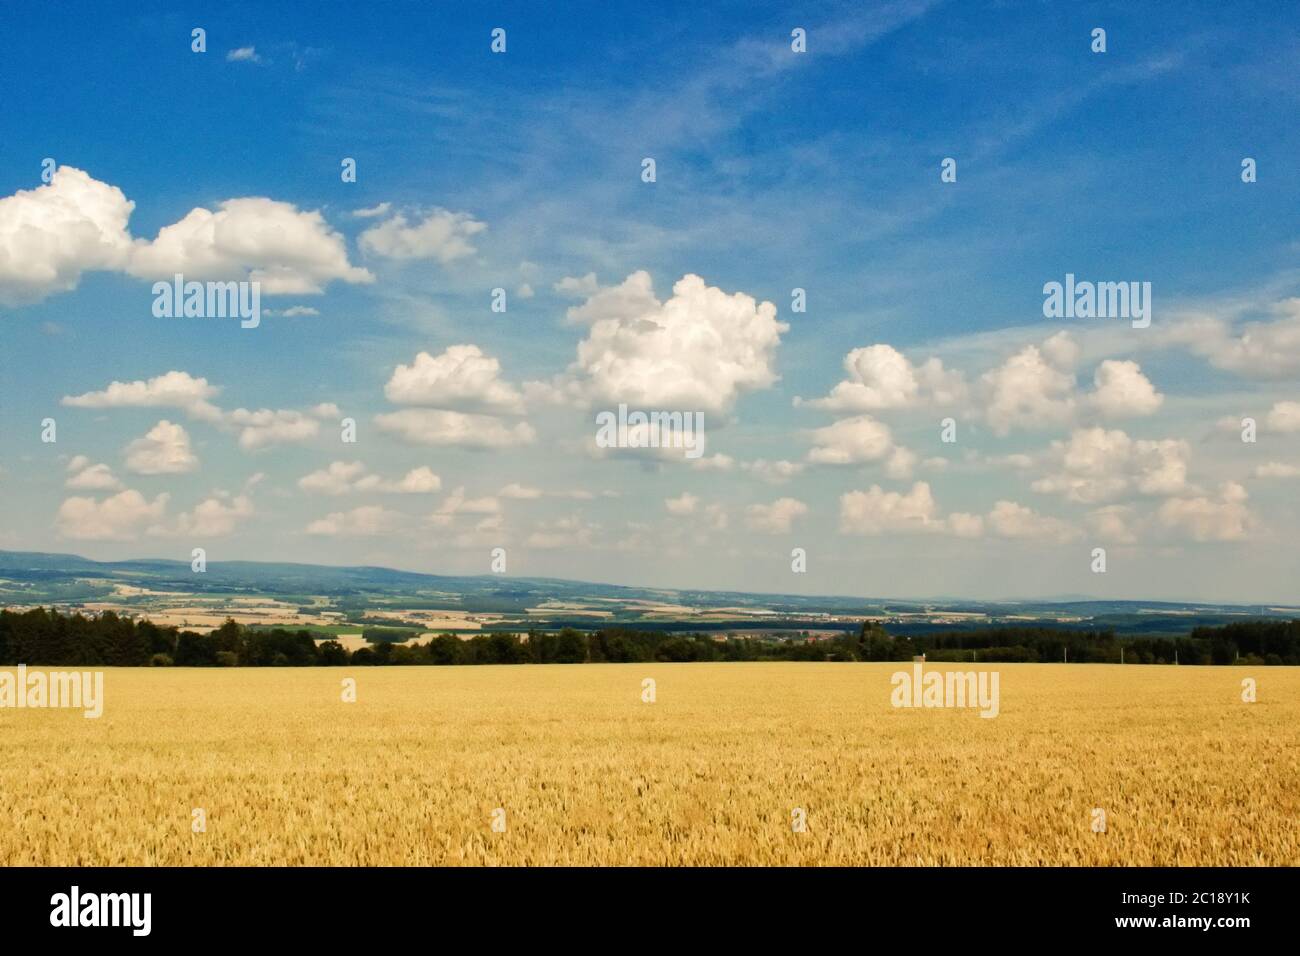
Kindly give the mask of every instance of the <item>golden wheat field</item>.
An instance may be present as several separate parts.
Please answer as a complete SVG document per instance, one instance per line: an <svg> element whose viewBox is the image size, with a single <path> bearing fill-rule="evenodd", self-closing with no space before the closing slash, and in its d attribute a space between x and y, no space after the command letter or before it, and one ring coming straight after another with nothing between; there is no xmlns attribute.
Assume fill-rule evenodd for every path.
<svg viewBox="0 0 1300 956"><path fill-rule="evenodd" d="M108 669L104 715L92 721L77 711L0 709L0 862L11 865L452 864L1247 865L1300 863L1300 670L1293 668L1001 665L1001 713L984 720L973 710L893 709L889 675L909 664L700 664L282 669ZM1258 702L1241 702L1243 676L1258 680ZM357 702L341 701L342 678L356 678ZM641 701L644 677L656 680L656 701ZM1106 811L1106 832L1092 832L1093 808ZM192 832L193 809L206 814L206 832ZM806 812L806 832L793 832L794 808ZM491 828L496 809L504 810L504 833Z"/></svg>

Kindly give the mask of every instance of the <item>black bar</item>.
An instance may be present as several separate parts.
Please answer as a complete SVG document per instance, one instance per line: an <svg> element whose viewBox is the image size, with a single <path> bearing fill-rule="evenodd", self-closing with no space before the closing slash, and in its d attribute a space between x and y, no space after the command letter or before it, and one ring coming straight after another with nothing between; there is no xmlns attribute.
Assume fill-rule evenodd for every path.
<svg viewBox="0 0 1300 956"><path fill-rule="evenodd" d="M13 868L0 871L0 916L7 940L37 937L55 941L75 933L82 940L201 942L242 941L337 944L348 939L371 945L437 929L446 947L464 934L485 941L518 932L534 941L580 937L613 942L658 937L663 943L712 939L734 946L743 941L768 942L776 935L850 927L861 945L888 929L932 941L997 942L1107 938L1184 943L1193 938L1225 943L1295 931L1296 870L1287 868L939 869L763 868L719 869L117 868ZM51 926L57 893L70 897L75 885L82 905L89 894L149 893L149 934L136 937L132 927Z"/></svg>

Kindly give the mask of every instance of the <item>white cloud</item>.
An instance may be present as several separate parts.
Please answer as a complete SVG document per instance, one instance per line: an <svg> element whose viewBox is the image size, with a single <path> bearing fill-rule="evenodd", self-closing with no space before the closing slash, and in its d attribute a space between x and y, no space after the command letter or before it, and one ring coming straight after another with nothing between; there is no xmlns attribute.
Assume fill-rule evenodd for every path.
<svg viewBox="0 0 1300 956"><path fill-rule="evenodd" d="M1289 377L1300 371L1300 298L1290 298L1276 304L1273 309L1282 316L1272 321L1244 322L1235 328L1228 322L1215 316L1193 315L1168 328L1160 338L1163 344L1184 346L1216 367L1253 379L1277 379Z"/></svg>
<svg viewBox="0 0 1300 956"><path fill-rule="evenodd" d="M806 504L794 498L782 497L769 504L751 504L746 510L746 525L752 530L769 534L783 534L790 533L794 519L806 515L809 509Z"/></svg>
<svg viewBox="0 0 1300 956"><path fill-rule="evenodd" d="M901 446L896 446L891 453L885 465L885 472L889 477L899 480L911 478L919 457L909 449Z"/></svg>
<svg viewBox="0 0 1300 956"><path fill-rule="evenodd" d="M1300 432L1300 402L1292 401L1282 401L1274 404L1266 418L1265 425L1268 430L1281 433L1291 433Z"/></svg>
<svg viewBox="0 0 1300 956"><path fill-rule="evenodd" d="M1079 350L1066 333L1057 333L1040 346L1028 345L1010 357L1000 366L985 373L981 380L985 399L984 416L997 435L1005 436L1014 428L1035 429L1068 423L1075 410L1075 377L1071 368Z"/></svg>
<svg viewBox="0 0 1300 956"><path fill-rule="evenodd" d="M1042 515L1027 507L1008 500L999 500L987 517L988 525L994 534L1003 538L1037 540L1052 540L1063 543L1078 537L1078 531L1066 522L1054 517Z"/></svg>
<svg viewBox="0 0 1300 956"><path fill-rule="evenodd" d="M38 301L53 293L75 289L84 271L121 269L129 257L131 240L127 227L134 206L118 188L98 181L79 169L65 166L57 169L51 183L0 198L0 304L17 305Z"/></svg>
<svg viewBox="0 0 1300 956"><path fill-rule="evenodd" d="M1032 487L1037 492L1063 495L1070 500L1087 504L1107 501L1130 493L1165 496L1185 491L1190 447L1185 440L1133 440L1123 431L1094 427L1074 430L1068 442L1054 441L1048 454L1054 463L1054 472L1034 482Z"/></svg>
<svg viewBox="0 0 1300 956"><path fill-rule="evenodd" d="M198 458L192 453L189 435L181 425L161 420L143 437L132 441L124 450L126 469L134 473L144 475L181 474L195 471L198 466Z"/></svg>
<svg viewBox="0 0 1300 956"><path fill-rule="evenodd" d="M1090 404L1107 419L1152 415L1163 405L1164 398L1142 372L1138 363L1131 361L1106 360L1099 365L1094 376L1095 390L1089 398Z"/></svg>
<svg viewBox="0 0 1300 956"><path fill-rule="evenodd" d="M363 208L355 210L350 214L354 218L378 218L387 214L390 210L392 206L391 202L382 202L373 207Z"/></svg>
<svg viewBox="0 0 1300 956"><path fill-rule="evenodd" d="M919 367L915 366L901 353L888 344L878 344L867 347L852 349L842 362L848 377L836 385L828 396L820 399L806 400L796 397L793 404L840 412L864 412L913 406L923 402L944 405L955 403L965 399L967 388L960 373L945 370L940 359L931 358Z"/></svg>
<svg viewBox="0 0 1300 956"><path fill-rule="evenodd" d="M470 214L438 208L431 211L424 219L413 224L401 213L364 231L357 240L361 249L374 255L401 260L434 259L444 265L474 254L476 250L471 243L472 238L486 229L486 224L475 220Z"/></svg>
<svg viewBox="0 0 1300 956"><path fill-rule="evenodd" d="M940 517L929 484L917 481L907 493L886 492L878 485L873 485L866 491L850 491L840 496L840 532L844 534L877 535L888 533L915 533L943 531L947 526L945 520Z"/></svg>
<svg viewBox="0 0 1300 956"><path fill-rule="evenodd" d="M338 280L354 284L374 281L368 270L350 265L343 236L330 228L319 211L302 211L292 204L261 197L249 197L221 201L216 212L200 207L191 210L182 220L162 228L154 241L136 240L127 271L140 278L170 280L176 274L183 274L187 280L244 279L260 283L262 294L317 294L329 281Z"/></svg>
<svg viewBox="0 0 1300 956"><path fill-rule="evenodd" d="M478 498L468 498L465 494L464 486L459 486L442 502L437 513L446 514L494 514L500 511L501 507L497 498L490 496L485 496Z"/></svg>
<svg viewBox="0 0 1300 956"><path fill-rule="evenodd" d="M722 472L731 471L736 465L735 459L731 456L723 453L718 453L711 455L704 455L691 461L694 468L705 471L718 471ZM707 443L701 434L701 447L706 447Z"/></svg>
<svg viewBox="0 0 1300 956"><path fill-rule="evenodd" d="M951 512L946 519L946 529L954 536L965 538L972 538L979 537L984 533L985 519L979 515L960 512Z"/></svg>
<svg viewBox="0 0 1300 956"><path fill-rule="evenodd" d="M743 469L761 480L771 484L783 484L802 473L806 468L805 464L782 460L771 461L764 459L758 459L751 462L747 462L742 465Z"/></svg>
<svg viewBox="0 0 1300 956"><path fill-rule="evenodd" d="M135 205L118 189L72 167L59 167L51 183L0 199L0 303L15 305L33 302L75 288L86 271L123 271L138 278L170 280L179 272L189 280L234 279L259 281L263 294L318 292L330 280L361 283L374 281L369 271L349 265L344 237L330 229L319 212L302 212L291 204L260 197L229 199L219 204L216 212L197 207L176 223L163 227L154 241L132 238L127 225Z"/></svg>
<svg viewBox="0 0 1300 956"><path fill-rule="evenodd" d="M595 272L590 272L582 277L564 277L553 284L554 291L566 295L583 298L590 298L598 293L600 288Z"/></svg>
<svg viewBox="0 0 1300 956"><path fill-rule="evenodd" d="M381 430L414 444L481 449L507 448L530 444L536 440L535 430L525 422L507 425L498 418L486 415L467 414L451 411L424 409L404 409L397 412L376 415L375 422Z"/></svg>
<svg viewBox="0 0 1300 956"><path fill-rule="evenodd" d="M427 466L421 466L407 472L402 478L395 482L381 482L379 490L395 493L414 494L421 494L434 493L441 489L441 478Z"/></svg>
<svg viewBox="0 0 1300 956"><path fill-rule="evenodd" d="M728 412L742 392L768 388L778 379L772 364L781 333L789 327L776 319L776 307L770 302L759 303L744 293L727 294L694 275L686 275L674 285L672 298L661 303L654 298L647 272L633 273L619 288L601 290L571 314L581 321L591 321L588 337L578 344L576 361L551 385L531 383L538 391L586 405L627 403L631 409L698 411L719 415Z"/></svg>
<svg viewBox="0 0 1300 956"><path fill-rule="evenodd" d="M341 412L334 403L321 403L306 411L261 409L254 411L242 408L226 413L209 401L221 389L186 372L173 370L151 379L128 382L113 381L105 390L64 397L61 402L66 406L87 408L170 407L184 410L191 418L238 431L240 447L249 451L281 443L308 440L320 432L319 419L339 418Z"/></svg>
<svg viewBox="0 0 1300 956"><path fill-rule="evenodd" d="M654 293L652 278L647 271L637 271L626 278L620 285L602 288L597 284L595 274L591 273L579 280L568 277L555 285L556 290L567 295L585 295L586 301L567 310L566 319L570 324L589 325L605 320L619 321L653 313L661 306Z"/></svg>
<svg viewBox="0 0 1300 956"><path fill-rule="evenodd" d="M107 464L90 464L89 459L80 455L73 458L67 467L70 475L65 482L65 487L76 490L102 491L107 490L119 490L122 486Z"/></svg>
<svg viewBox="0 0 1300 956"><path fill-rule="evenodd" d="M1300 465L1296 465L1277 462L1269 462L1258 466L1253 470L1254 477L1262 479L1300 477Z"/></svg>
<svg viewBox="0 0 1300 956"><path fill-rule="evenodd" d="M424 351L419 352L410 366L398 364L385 387L385 396L395 404L423 406L451 410L500 414L521 414L524 410L522 396L514 387L500 379L500 363L496 358L486 355L476 344L452 345L436 357Z"/></svg>
<svg viewBox="0 0 1300 956"><path fill-rule="evenodd" d="M261 57L256 52L255 47L249 46L229 50L226 56L227 62L243 62L262 63Z"/></svg>
<svg viewBox="0 0 1300 956"><path fill-rule="evenodd" d="M1087 519L1092 534L1103 542L1119 544L1133 544L1138 540L1134 520L1135 510L1129 505L1110 505L1094 510L1088 514Z"/></svg>
<svg viewBox="0 0 1300 956"><path fill-rule="evenodd" d="M889 427L867 415L861 415L853 418L843 419L812 431L813 448L807 453L807 460L815 463L840 465L877 462L887 459L895 448Z"/></svg>
<svg viewBox="0 0 1300 956"><path fill-rule="evenodd" d="M66 396L61 400L64 406L99 409L129 407L170 407L185 410L192 418L212 422L220 419L222 412L208 400L219 394L220 388L209 384L205 378L197 378L184 371L173 370L150 379L127 382L113 381L102 391L85 393L77 396Z"/></svg>
<svg viewBox="0 0 1300 956"><path fill-rule="evenodd" d="M311 522L306 529L307 534L326 536L369 536L392 533L408 521L401 513L388 510L380 506L369 505L358 507L346 512L333 512L324 517Z"/></svg>
<svg viewBox="0 0 1300 956"><path fill-rule="evenodd" d="M335 496L344 494L355 489L355 482L366 473L366 467L361 461L351 462L336 461L331 463L328 467L311 473L299 479L298 486L304 491Z"/></svg>
<svg viewBox="0 0 1300 956"><path fill-rule="evenodd" d="M204 500L191 511L178 515L174 533L178 535L191 535L202 538L223 537L232 534L240 523L252 517L255 511L250 497L243 495L235 496L215 495Z"/></svg>
<svg viewBox="0 0 1300 956"><path fill-rule="evenodd" d="M362 462L335 461L325 468L311 473L299 479L298 486L307 492L336 496L354 492L374 491L390 493L405 493L416 494L437 492L441 487L441 478L425 465L412 470L398 481L389 481L376 474L370 473Z"/></svg>
<svg viewBox="0 0 1300 956"><path fill-rule="evenodd" d="M1229 481L1222 485L1218 498L1203 496L1168 499L1159 510L1159 518L1166 528L1179 531L1197 542L1238 540L1246 537L1254 519L1246 503L1248 496L1245 488L1236 482Z"/></svg>
<svg viewBox="0 0 1300 956"><path fill-rule="evenodd" d="M685 492L676 498L665 499L664 504L667 511L672 515L681 516L695 513L699 504L699 498L689 492Z"/></svg>
<svg viewBox="0 0 1300 956"><path fill-rule="evenodd" d="M59 532L65 537L83 540L132 540L164 519L169 496L165 493L160 494L150 503L139 491L127 489L101 501L87 497L69 497L61 505L56 519Z"/></svg>
<svg viewBox="0 0 1300 956"><path fill-rule="evenodd" d="M225 415L225 422L239 429L239 446L246 451L252 451L284 443L304 442L316 436L320 429L320 422L309 413L288 409L273 410L264 408L254 411L238 408Z"/></svg>

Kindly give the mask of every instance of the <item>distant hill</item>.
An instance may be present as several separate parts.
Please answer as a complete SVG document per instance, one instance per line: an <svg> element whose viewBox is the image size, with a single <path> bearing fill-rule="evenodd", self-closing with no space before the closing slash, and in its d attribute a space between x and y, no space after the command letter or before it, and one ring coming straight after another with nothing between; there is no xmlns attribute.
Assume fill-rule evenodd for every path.
<svg viewBox="0 0 1300 956"><path fill-rule="evenodd" d="M1128 633L1166 632L1254 617L1300 617L1298 609L1250 605L1223 605L1152 601L1110 601L1078 596L1052 601L905 600L841 595L820 596L634 587L548 578L491 575L445 576L367 566L345 567L292 563L243 561L209 562L205 574L194 573L187 562L157 559L102 562L66 554L0 551L0 604L27 606L45 604L68 606L111 603L149 613L163 603L157 592L180 592L208 602L258 597L294 604L323 604L359 620L389 608L435 610L500 615L510 624L537 622L586 626L603 621L633 625L703 629L848 628L867 616L888 619L894 632L924 632L999 622L1040 623L1109 628Z"/></svg>

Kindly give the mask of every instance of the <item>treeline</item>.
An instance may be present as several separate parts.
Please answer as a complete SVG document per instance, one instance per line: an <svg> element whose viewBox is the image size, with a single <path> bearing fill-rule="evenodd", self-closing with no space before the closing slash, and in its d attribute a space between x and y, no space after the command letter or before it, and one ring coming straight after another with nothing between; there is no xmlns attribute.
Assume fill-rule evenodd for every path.
<svg viewBox="0 0 1300 956"><path fill-rule="evenodd" d="M1300 665L1300 621L1252 620L1216 627L1194 627L1187 636L1117 637L1114 631L1032 626L971 629L895 638L867 625L862 631L860 660L908 660L923 653L930 662L1047 662L1218 665L1241 663L1256 665Z"/></svg>
<svg viewBox="0 0 1300 956"><path fill-rule="evenodd" d="M612 627L589 633L566 628L557 632L491 633L462 638L447 633L415 646L393 642L412 633L366 629L378 642L351 652L335 640L317 642L310 630L258 629L243 627L230 620L214 631L201 633L126 618L109 611L93 617L38 608L24 612L0 611L0 665L24 664L58 666L253 666L414 665L795 660L851 660L850 641L764 641L749 639L716 640L708 636L656 632Z"/></svg>
<svg viewBox="0 0 1300 956"><path fill-rule="evenodd" d="M568 628L553 632L479 634L466 639L446 633L414 647L387 640L351 652L335 640L318 642L309 630L252 629L230 621L206 634L129 619L110 612L91 617L39 608L22 612L0 611L0 665L97 666L279 666L600 663L793 660L812 661L907 661L922 653L933 662L1042 662L1164 664L1300 664L1300 621L1254 620L1217 627L1195 627L1187 637L1117 638L1113 631L1034 626L987 628L893 637L875 622L865 622L858 631L823 639L716 639L710 636L607 627L590 633Z"/></svg>

